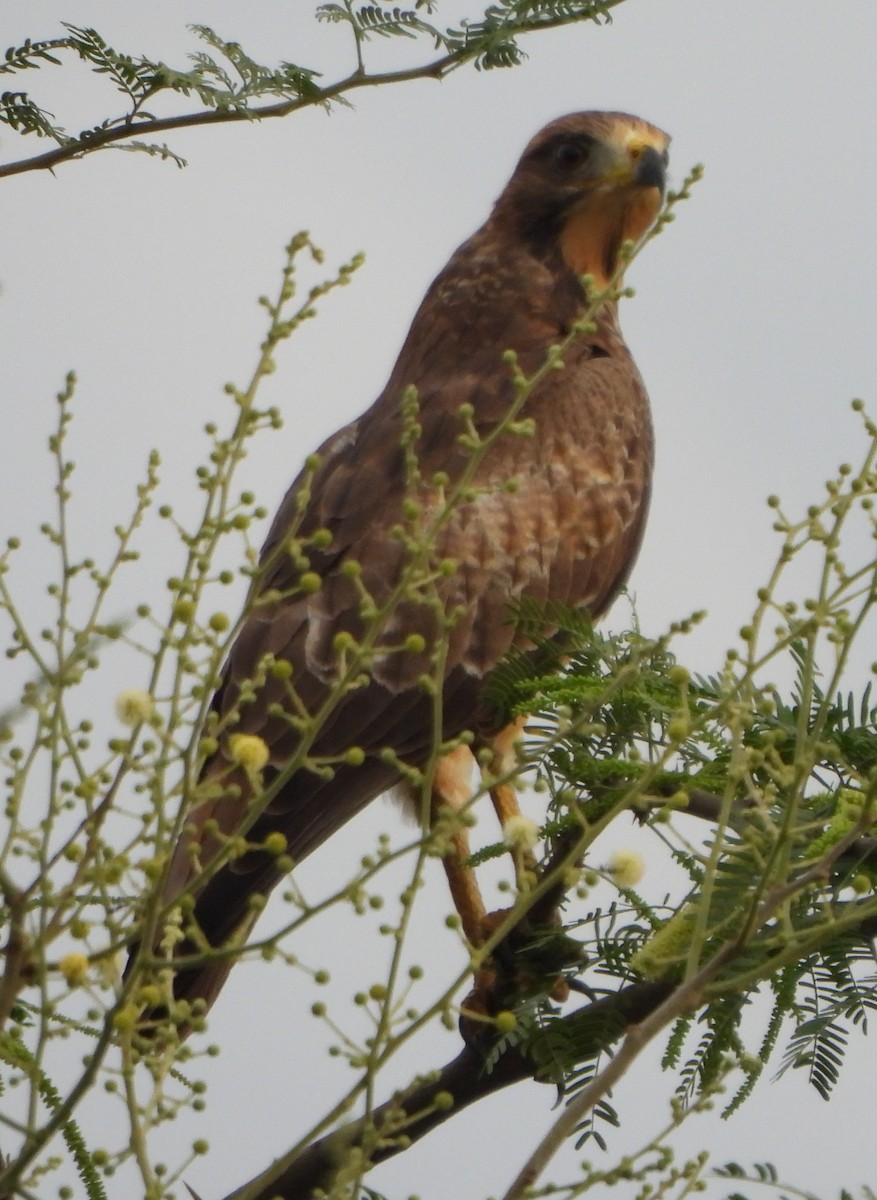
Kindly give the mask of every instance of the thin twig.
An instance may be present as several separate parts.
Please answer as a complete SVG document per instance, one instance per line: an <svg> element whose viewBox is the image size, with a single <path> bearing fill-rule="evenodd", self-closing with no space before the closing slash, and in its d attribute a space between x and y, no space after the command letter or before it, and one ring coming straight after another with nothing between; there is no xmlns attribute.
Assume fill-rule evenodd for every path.
<svg viewBox="0 0 877 1200"><path fill-rule="evenodd" d="M509 1048L488 1072L484 1060L493 1036L485 1043L469 1043L452 1062L423 1078L413 1087L376 1108L367 1120L355 1121L311 1144L299 1157L276 1175L272 1167L228 1195L224 1200L306 1200L318 1188L330 1190L334 1175L365 1142L377 1139L378 1145L369 1158L372 1166L398 1154L464 1108L505 1087L536 1076L539 1067L519 1048ZM637 983L559 1019L571 1031L602 1013L617 1017L617 1022L593 1023L610 1034L588 1046L582 1058L594 1056L622 1035L627 1024L642 1020L665 999L671 985L663 983ZM452 1096L453 1103L449 1107L443 1097Z"/></svg>
<svg viewBox="0 0 877 1200"><path fill-rule="evenodd" d="M202 126L227 124L286 117L304 108L323 106L354 90L424 79L442 80L453 71L477 58L484 46L475 38L471 44L446 54L418 67L366 75L360 66L346 77L325 88L317 88L309 95L281 101L260 108L225 110L210 109L184 115L135 121L132 113L125 124L89 131L50 151L0 166L0 178L37 170L51 170L62 163L76 159L89 152L134 138L151 137L168 131ZM570 16L540 17L534 20L521 22L509 31L515 36L562 27L571 23ZM592 20L597 13L609 12L625 0L604 0L593 11L576 15L571 20Z"/></svg>

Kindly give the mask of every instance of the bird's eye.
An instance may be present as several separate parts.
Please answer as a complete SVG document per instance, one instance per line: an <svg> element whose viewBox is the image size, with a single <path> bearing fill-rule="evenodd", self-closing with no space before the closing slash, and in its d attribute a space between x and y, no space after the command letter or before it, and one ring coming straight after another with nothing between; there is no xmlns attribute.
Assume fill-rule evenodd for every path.
<svg viewBox="0 0 877 1200"><path fill-rule="evenodd" d="M588 151L587 147L578 141L565 141L558 144L554 152L554 160L556 165L564 171L572 171L579 167L586 160Z"/></svg>

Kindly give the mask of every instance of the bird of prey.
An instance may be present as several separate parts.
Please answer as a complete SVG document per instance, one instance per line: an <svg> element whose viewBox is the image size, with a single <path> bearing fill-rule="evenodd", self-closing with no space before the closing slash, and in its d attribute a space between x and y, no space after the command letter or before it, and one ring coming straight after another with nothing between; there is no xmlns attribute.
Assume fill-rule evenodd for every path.
<svg viewBox="0 0 877 1200"><path fill-rule="evenodd" d="M510 648L528 649L510 616L510 605L525 600L579 607L595 618L604 612L627 580L643 534L652 477L653 437L647 394L618 326L616 302L610 298L526 396L511 430L501 432L520 392L515 373L532 376L579 322L589 297L616 279L622 245L645 235L659 213L665 185L668 135L642 119L616 112L580 112L555 119L532 138L485 224L456 251L425 294L384 391L365 413L323 443L315 466L292 482L263 547L258 596L231 650L215 700L216 749L203 768L186 828L166 873L165 903L191 893L178 955L191 956L174 979L175 997L211 1005L234 958L220 955L191 966L197 948L240 945L266 896L288 868L276 848L298 863L374 798L399 784L408 768L425 768L436 746L471 731L477 748L501 731L484 695L493 670ZM432 787L437 800L458 804L473 760L462 747L438 764ZM210 869L229 841L244 831L247 850ZM478 911L463 916L469 937L477 938ZM458 903L465 906L468 887L457 869ZM337 686L358 654L360 664L344 689ZM424 565L421 533L433 544Z"/></svg>

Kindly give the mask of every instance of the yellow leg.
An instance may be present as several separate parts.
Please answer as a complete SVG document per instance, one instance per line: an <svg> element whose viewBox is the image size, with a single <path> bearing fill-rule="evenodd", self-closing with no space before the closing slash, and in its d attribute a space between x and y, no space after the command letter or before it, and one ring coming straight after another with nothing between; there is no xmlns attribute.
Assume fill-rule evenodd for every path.
<svg viewBox="0 0 877 1200"><path fill-rule="evenodd" d="M560 961L556 969L536 963L528 967L526 953L519 959L514 947L526 944L527 931L513 931L510 936L511 956L492 958L475 972L473 989L461 1008L463 1032L471 1027L473 1037L477 1036L479 1019L496 1013L498 1006L507 1002L507 997L537 988L547 990L556 1002L561 1003L569 996L569 985L560 973L566 963ZM480 947L507 917L509 909L487 913L473 869L463 866L470 855L468 832L462 823L449 834L449 846L443 860L453 900L464 932L471 945ZM525 718L520 718L491 740L491 777L499 781L488 790L501 828L521 813L516 790L504 777L512 775L518 760L516 746L523 732ZM433 791L433 817L442 807L458 813L470 803L472 796L472 779L475 761L467 747L460 747L438 762ZM536 860L530 849L519 846L511 850L519 886L524 886L524 877L535 872ZM558 922L554 912L546 922L549 928ZM542 974L547 970L549 975L543 981Z"/></svg>
<svg viewBox="0 0 877 1200"><path fill-rule="evenodd" d="M486 911L474 871L463 865L470 855L469 839L465 826L461 825L450 836L450 848L443 858L443 862L453 901L460 918L464 934L473 945L479 945L484 936L483 928ZM437 766L434 785L433 806L434 812L442 806L458 813L471 800L474 759L468 747L462 746L440 760Z"/></svg>
<svg viewBox="0 0 877 1200"><path fill-rule="evenodd" d="M453 901L460 918L464 934L473 945L479 945L488 933L485 922L486 910L474 871L463 865L470 855L467 829L462 825L450 834L450 847L443 860ZM458 813L470 803L472 795L473 754L462 745L439 761L434 782L433 814L443 807ZM516 746L522 734L525 721L522 717L501 731L491 742L493 754L491 772L497 778L511 773L517 763ZM491 798L500 826L504 827L510 818L521 815L516 790L510 782L499 782L490 789ZM513 851L516 875L535 869L535 859L531 851L519 848Z"/></svg>
<svg viewBox="0 0 877 1200"><path fill-rule="evenodd" d="M502 778L514 770L518 763L517 746L523 734L526 718L520 717L502 730L492 739L493 759L491 768L494 776ZM504 781L496 784L490 790L491 801L502 829L510 819L521 815L516 789L511 782ZM515 851L516 869L532 870L535 866L535 858L529 849Z"/></svg>

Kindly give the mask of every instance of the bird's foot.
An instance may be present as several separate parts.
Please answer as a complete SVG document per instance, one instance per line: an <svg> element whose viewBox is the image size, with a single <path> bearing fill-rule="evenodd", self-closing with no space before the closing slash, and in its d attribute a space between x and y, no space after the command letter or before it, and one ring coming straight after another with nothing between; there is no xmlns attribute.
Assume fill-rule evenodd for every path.
<svg viewBox="0 0 877 1200"><path fill-rule="evenodd" d="M476 969L472 989L461 1006L460 1029L467 1042L483 1040L487 1026L494 1032L500 1014L510 1012L525 999L541 996L560 1004L568 998L570 990L569 978L584 967L586 960L580 943L563 932L559 925L557 916L553 913L550 925L535 924L525 916L502 936L487 959ZM510 910L501 910L487 914L482 920L480 944L489 941L509 918Z"/></svg>

